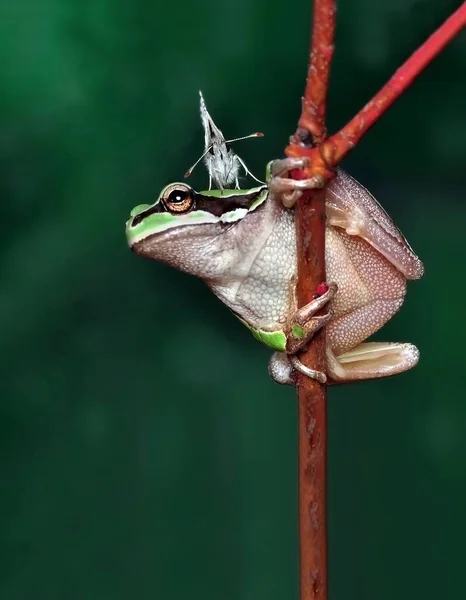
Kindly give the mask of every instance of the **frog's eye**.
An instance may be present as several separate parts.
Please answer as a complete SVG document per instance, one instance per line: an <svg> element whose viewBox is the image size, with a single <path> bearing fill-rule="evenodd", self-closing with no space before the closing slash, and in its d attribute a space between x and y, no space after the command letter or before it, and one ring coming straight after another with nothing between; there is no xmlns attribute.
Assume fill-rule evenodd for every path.
<svg viewBox="0 0 466 600"><path fill-rule="evenodd" d="M164 192L162 198L163 203L168 211L172 213L185 213L192 209L194 204L193 191L190 187L182 184L177 184L177 185L168 187Z"/></svg>

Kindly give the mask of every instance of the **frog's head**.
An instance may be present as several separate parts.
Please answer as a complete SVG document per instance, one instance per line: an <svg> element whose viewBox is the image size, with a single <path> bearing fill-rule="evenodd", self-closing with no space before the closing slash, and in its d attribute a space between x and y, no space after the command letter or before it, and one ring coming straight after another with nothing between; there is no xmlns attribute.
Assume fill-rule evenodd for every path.
<svg viewBox="0 0 466 600"><path fill-rule="evenodd" d="M235 250L241 242L241 235L250 236L252 232L247 228L239 227L240 223L245 223L253 212L255 216L267 197L267 186L261 186L247 190L213 190L197 192L185 183L174 183L165 187L153 205L140 205L134 208L126 225L126 235L130 248L141 256L167 263L179 269L205 279L211 279L219 276L227 269Z"/></svg>

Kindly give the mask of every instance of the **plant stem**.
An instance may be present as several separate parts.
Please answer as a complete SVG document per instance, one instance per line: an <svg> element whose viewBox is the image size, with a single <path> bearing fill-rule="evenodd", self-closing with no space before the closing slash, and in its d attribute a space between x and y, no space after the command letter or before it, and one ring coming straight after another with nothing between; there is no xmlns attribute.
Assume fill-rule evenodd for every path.
<svg viewBox="0 0 466 600"><path fill-rule="evenodd" d="M327 429L326 386L302 375L298 380L298 450L300 566L300 600L328 600L326 493L326 435ZM302 104L302 112L293 141L300 146L321 144L326 138L325 116L328 86L334 39L336 6L335 0L315 0L314 5L311 49L306 88ZM325 190L310 190L303 194L295 209L298 246L298 272L297 295L299 307L311 301L318 284L325 281ZM307 351L300 358L304 364L321 371L326 371L325 347L326 343L325 328L315 336Z"/></svg>
<svg viewBox="0 0 466 600"><path fill-rule="evenodd" d="M337 133L327 139L319 138L321 143L313 144L315 125L308 116L301 114L298 127L285 152L289 156L308 156L311 160L311 167L304 172L295 173L297 178L309 177L318 174L328 180L334 177L331 168L337 166L342 160L358 143L363 136L378 120L385 112L403 93L452 39L466 27L466 1L414 52L375 96ZM314 100L303 98L303 111L308 105L312 105ZM313 114L325 115L325 108L312 109ZM328 82L328 68L321 73L322 81ZM319 80L319 72L312 68L313 79ZM315 6L321 2L328 5L328 0L315 0ZM320 91L319 98L325 102L326 94ZM309 124L312 128L306 136L305 127ZM315 8L314 13L325 14ZM309 87L309 78L305 92L307 93ZM312 63L312 50L310 64ZM310 65L308 77L311 72Z"/></svg>
<svg viewBox="0 0 466 600"><path fill-rule="evenodd" d="M336 5L334 0L322 0L314 2L313 21L310 56L305 92L302 101L302 110L296 134L298 141L304 142L311 132L312 138L307 144L312 145L321 143L327 136L325 123L326 109L326 104L329 82L330 66L334 50L335 19Z"/></svg>
<svg viewBox="0 0 466 600"><path fill-rule="evenodd" d="M299 464L298 468L299 490L300 583L300 600L327 600L327 536L326 513L326 434L327 430L326 413L326 385L306 377L301 376L298 381L298 438ZM299 243L298 262L298 280L297 289L298 301L301 306L310 301L318 284L325 281L325 190L313 191L304 195L296 209L296 224ZM325 344L325 327L314 338L307 351L300 359L309 366L320 371L326 371Z"/></svg>
<svg viewBox="0 0 466 600"><path fill-rule="evenodd" d="M298 127L285 151L288 157L310 157L310 167L290 174L297 179L319 176L327 183L335 174L333 169L389 107L466 24L466 2L415 52L371 101L338 133L326 140L325 113L335 26L336 0L314 0L311 50L307 80ZM327 433L326 386L300 375L297 383L298 399L299 497L300 576L300 600L328 600L326 494L326 437ZM305 191L296 206L296 221L298 256L298 274L297 291L298 305L302 306L311 300L318 284L325 281L325 188ZM325 331L321 330L300 358L305 365L326 372L326 346Z"/></svg>
<svg viewBox="0 0 466 600"><path fill-rule="evenodd" d="M337 165L393 103L413 82L430 63L445 47L466 25L466 1L408 58L408 59L395 73L392 77L383 87L361 110L353 119L336 134L332 136L323 144L321 151L326 164L330 166Z"/></svg>

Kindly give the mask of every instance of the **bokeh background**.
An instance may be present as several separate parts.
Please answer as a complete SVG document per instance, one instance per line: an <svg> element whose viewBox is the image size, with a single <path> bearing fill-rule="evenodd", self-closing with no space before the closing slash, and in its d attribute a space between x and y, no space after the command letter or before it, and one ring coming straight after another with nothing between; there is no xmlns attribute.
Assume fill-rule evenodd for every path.
<svg viewBox="0 0 466 600"><path fill-rule="evenodd" d="M269 159L280 156L297 120L306 69L311 2L298 0L287 6L275 0L182 0L166 3L137 0L2 0L0 6L1 221L0 258L0 454L1 600L75 600L180 599L273 600L297 598L296 445L296 404L293 391L274 385L267 377L268 353L199 281L133 255L125 246L124 223L133 205L152 202L164 184L178 179L202 152L203 139L198 112L198 88L204 91L211 114L229 137L263 130L265 139L237 143L236 149L258 177ZM415 342L422 350L419 368L393 379L329 390L329 507L331 600L455 599L465 597L466 479L465 256L466 38L460 35L363 141L344 166L379 197L425 262L426 277L410 286L405 306L377 338ZM460 4L449 0L340 0L329 113L333 132L362 106L411 52ZM191 178L197 188L207 185L202 167Z"/></svg>

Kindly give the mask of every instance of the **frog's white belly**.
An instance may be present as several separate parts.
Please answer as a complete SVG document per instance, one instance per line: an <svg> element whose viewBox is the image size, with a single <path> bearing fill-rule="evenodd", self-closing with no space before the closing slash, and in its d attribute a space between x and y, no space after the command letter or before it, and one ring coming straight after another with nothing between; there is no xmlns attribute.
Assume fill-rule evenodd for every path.
<svg viewBox="0 0 466 600"><path fill-rule="evenodd" d="M296 243L294 217L292 211L282 211L274 224L272 235L268 237L257 256L248 275L241 284L236 295L236 301L242 306L248 309L247 320L254 328L269 330L278 330L286 321L290 311L290 306L294 306L294 283L297 266Z"/></svg>

